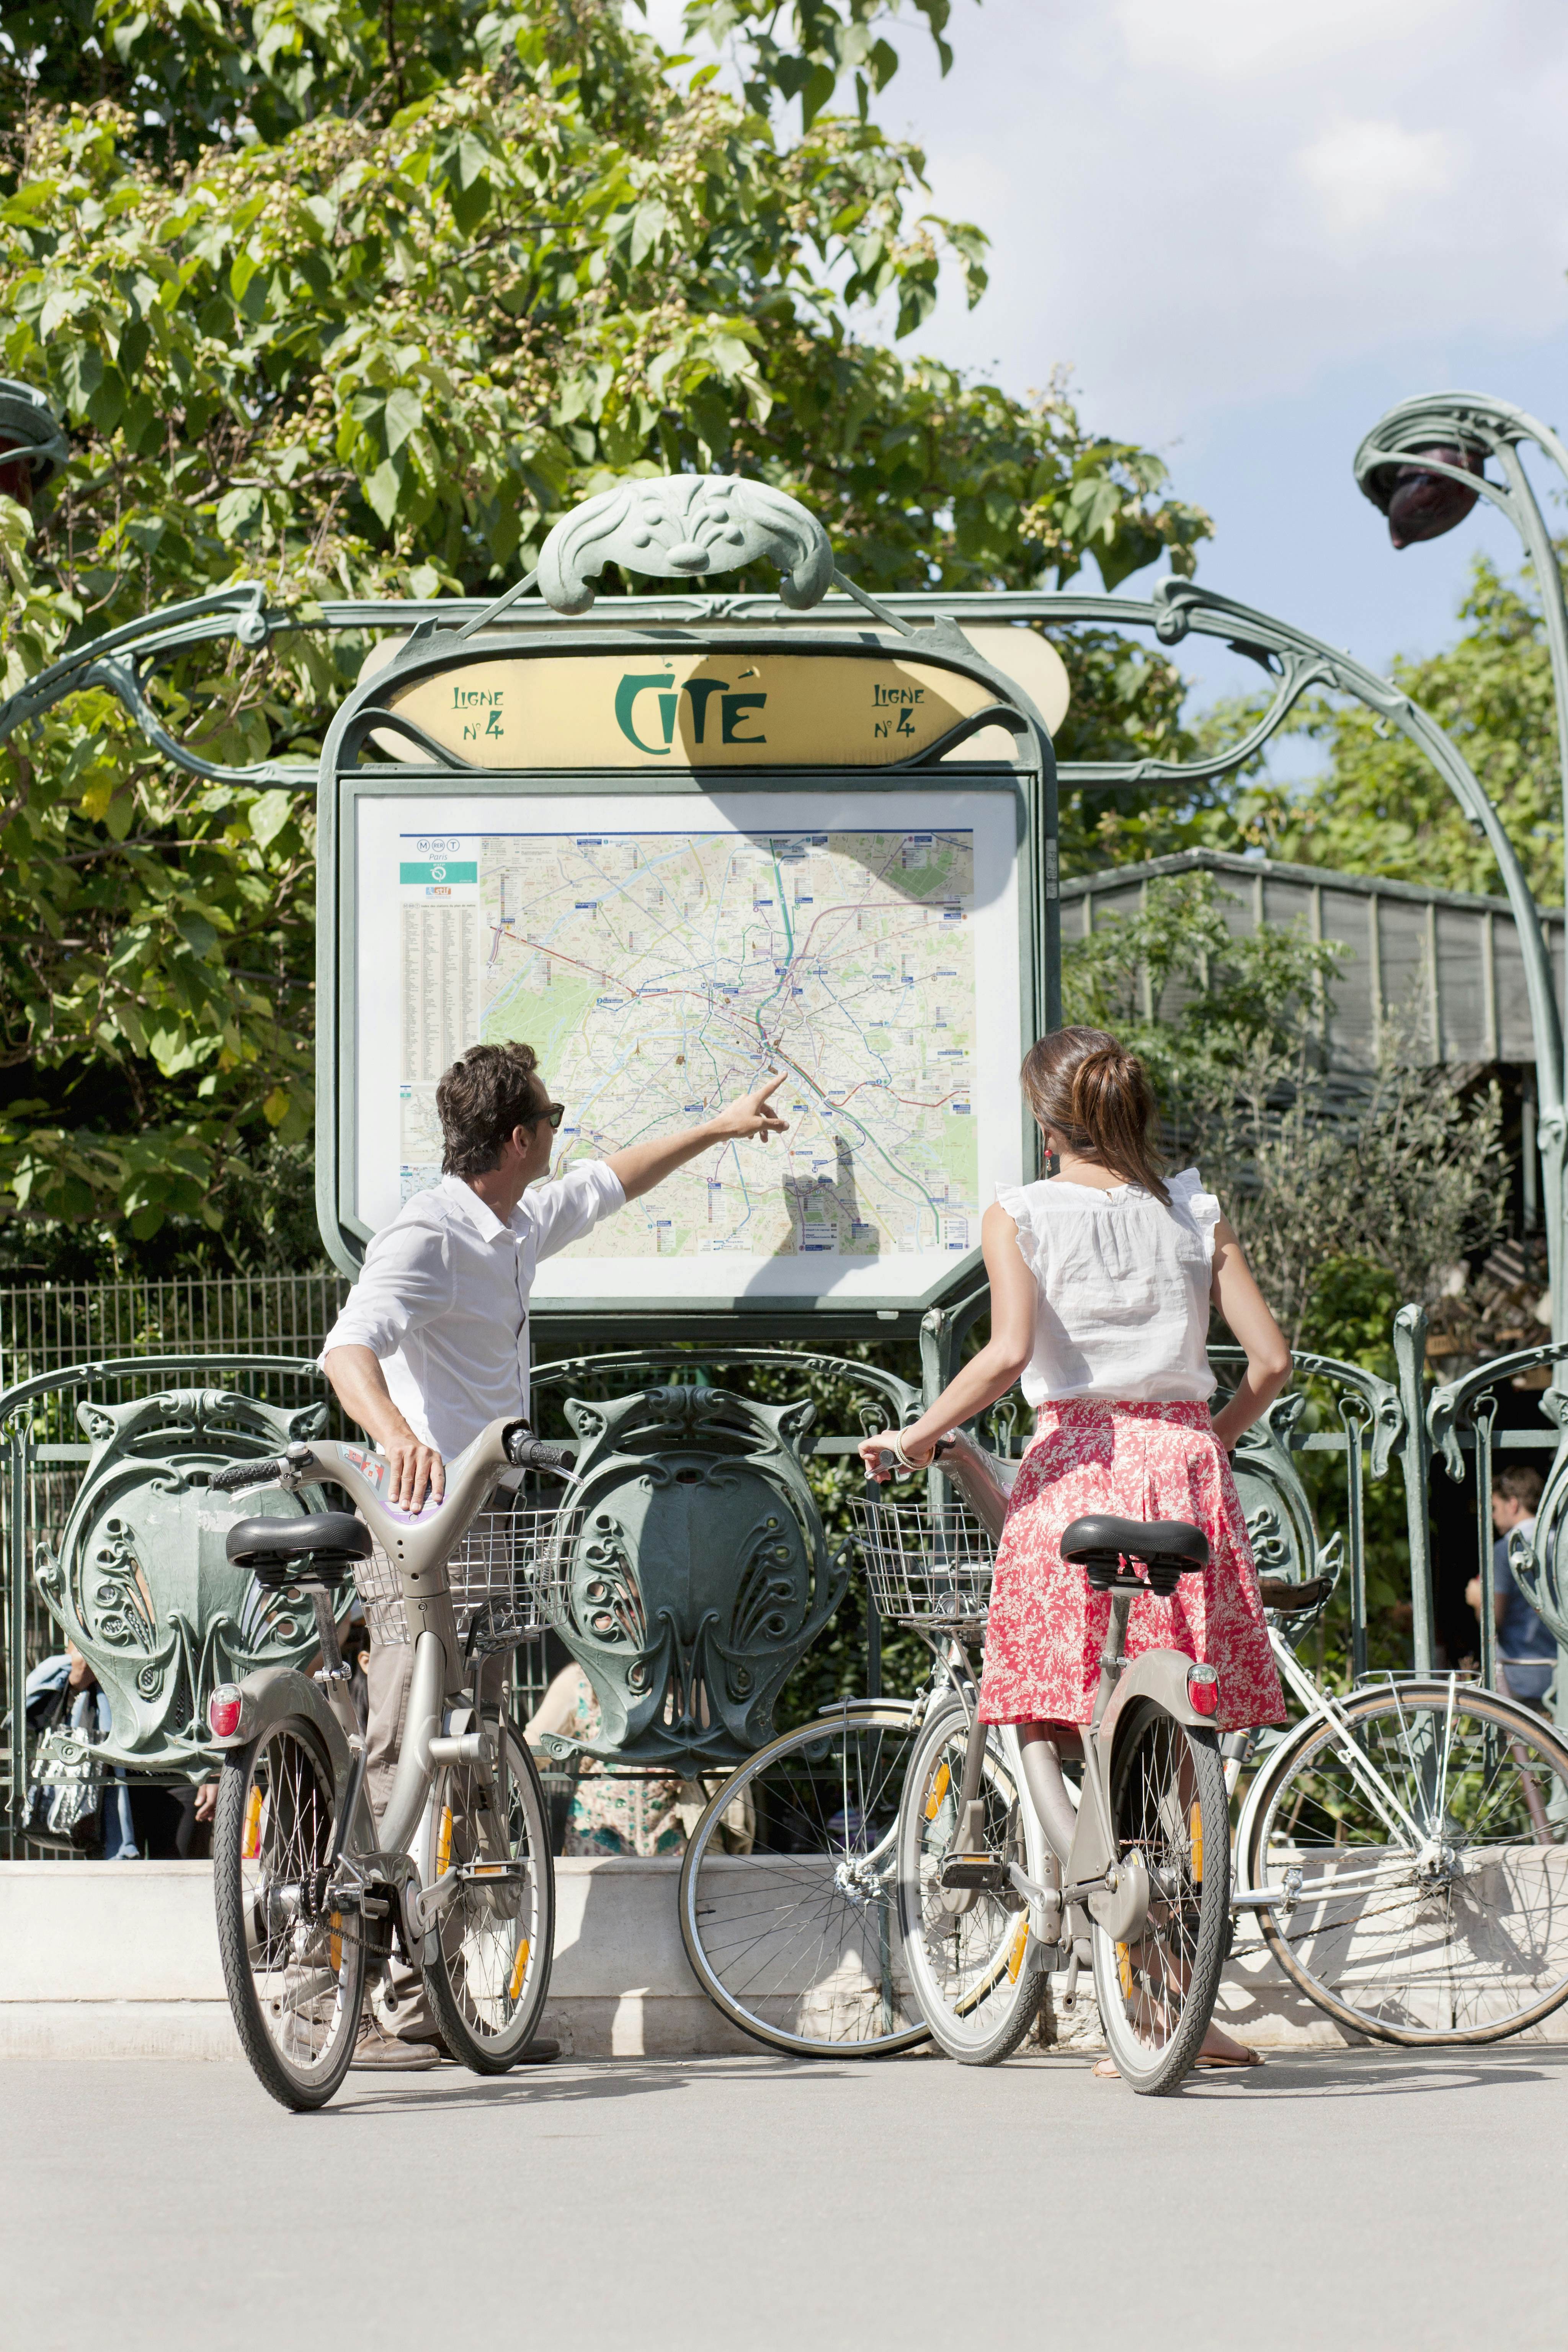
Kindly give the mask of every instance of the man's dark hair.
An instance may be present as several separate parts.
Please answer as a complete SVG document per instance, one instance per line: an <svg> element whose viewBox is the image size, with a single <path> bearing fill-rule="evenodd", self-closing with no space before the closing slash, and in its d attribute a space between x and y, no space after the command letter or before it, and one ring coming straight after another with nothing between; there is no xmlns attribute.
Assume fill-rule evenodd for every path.
<svg viewBox="0 0 1568 2352"><path fill-rule="evenodd" d="M518 1125L533 1125L538 1115L537 1057L532 1046L521 1043L476 1045L451 1066L439 1083L435 1098L444 1138L443 1173L467 1178L498 1167L503 1146Z"/></svg>
<svg viewBox="0 0 1568 2352"><path fill-rule="evenodd" d="M1521 1504L1528 1514L1534 1514L1539 1504L1543 1486L1542 1474L1531 1465L1508 1465L1495 1473L1492 1481L1492 1492Z"/></svg>

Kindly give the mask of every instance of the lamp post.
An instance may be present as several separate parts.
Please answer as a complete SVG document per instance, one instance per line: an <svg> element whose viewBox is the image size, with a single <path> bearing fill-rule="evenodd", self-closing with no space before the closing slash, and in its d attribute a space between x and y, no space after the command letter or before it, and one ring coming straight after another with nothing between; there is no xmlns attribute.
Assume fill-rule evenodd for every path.
<svg viewBox="0 0 1568 2352"><path fill-rule="evenodd" d="M1539 583L1552 666L1558 730L1565 878L1568 885L1568 606L1552 536L1521 461L1520 444L1531 441L1552 461L1568 487L1568 449L1554 431L1511 403L1467 392L1418 396L1389 410L1363 439L1353 463L1359 487L1386 517L1395 549L1441 536L1465 520L1482 497L1504 512L1518 532ZM1542 1035L1536 1034L1540 1150L1554 1340L1568 1337L1568 1265L1564 1261L1564 1161L1568 1133L1564 1107L1568 1071L1561 1038ZM1501 481L1486 474L1488 461L1496 464Z"/></svg>

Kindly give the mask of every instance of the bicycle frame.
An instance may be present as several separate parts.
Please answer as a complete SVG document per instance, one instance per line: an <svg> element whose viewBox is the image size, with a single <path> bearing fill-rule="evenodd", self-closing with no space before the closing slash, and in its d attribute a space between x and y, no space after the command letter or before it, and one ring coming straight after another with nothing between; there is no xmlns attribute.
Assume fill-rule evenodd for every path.
<svg viewBox="0 0 1568 2352"><path fill-rule="evenodd" d="M1145 1697L1188 1727L1208 1732L1213 1725L1190 1701L1187 1680L1192 1662L1180 1652L1152 1649L1129 1664L1125 1656L1126 1626L1134 1600L1148 1588L1141 1578L1123 1574L1114 1584L1094 1708L1082 1739L1083 1783L1073 1834L1065 1853L1058 1850L1036 1794L1016 1726L998 1727L1017 1789L1028 1868L1006 1864L1005 1877L1029 1907L1031 1935L1047 1948L1069 1948L1069 1971L1088 1964L1091 1922L1122 1943L1137 1938L1145 1925L1152 1889L1142 1856L1118 1853L1110 1796L1112 1769L1121 1727L1133 1717L1139 1700ZM984 1884L997 1866L979 1843L979 1792L989 1731L966 1691L962 1693L970 1722L959 1801L959 1831L940 1874L944 1890ZM1038 1766L1055 1778L1063 1809L1072 1803L1058 1763L1042 1751Z"/></svg>
<svg viewBox="0 0 1568 2352"><path fill-rule="evenodd" d="M314 1681L290 1669L260 1668L237 1685L242 1705L237 1728L211 1744L220 1751L242 1748L283 1715L305 1714L322 1733L336 1781L340 1811L331 1864L344 1898L373 1906L388 1894L398 1906L402 1939L411 1963L423 1964L441 1915L477 1868L497 1877L511 1865L468 1864L449 1868L426 1888L413 1849L437 1771L460 1763L489 1780L494 1747L479 1717L477 1673L470 1670L457 1629L447 1570L447 1560L510 1466L505 1442L516 1418L494 1421L447 1468L445 1496L411 1515L384 1500L391 1465L363 1446L331 1441L300 1442L289 1447L280 1475L268 1464L266 1481L292 1490L308 1482L334 1483L346 1490L397 1570L415 1655L397 1769L378 1831L364 1787L367 1749L350 1700L331 1604L319 1589L314 1597L324 1662Z"/></svg>

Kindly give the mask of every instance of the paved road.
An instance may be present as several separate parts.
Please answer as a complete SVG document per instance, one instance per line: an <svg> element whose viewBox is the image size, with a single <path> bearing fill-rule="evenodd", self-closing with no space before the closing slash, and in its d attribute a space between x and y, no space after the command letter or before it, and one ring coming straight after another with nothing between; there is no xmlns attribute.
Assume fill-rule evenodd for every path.
<svg viewBox="0 0 1568 2352"><path fill-rule="evenodd" d="M1355 2052L1278 2058L1250 2078L1203 2079L1174 2101L1141 2101L1064 2055L1023 2059L986 2073L921 2057L876 2063L581 2062L487 2083L447 2068L426 2077L356 2079L324 2116L291 2118L267 2100L239 2063L13 2062L0 2067L0 2343L19 2352L243 2352L361 2344L381 2352L477 2345L760 2352L1030 2347L1149 2344L1164 2352L1258 2346L1265 2352L1440 2352L1489 2341L1522 2352L1563 2343L1568 2296L1568 2049L1513 2045L1471 2054Z"/></svg>

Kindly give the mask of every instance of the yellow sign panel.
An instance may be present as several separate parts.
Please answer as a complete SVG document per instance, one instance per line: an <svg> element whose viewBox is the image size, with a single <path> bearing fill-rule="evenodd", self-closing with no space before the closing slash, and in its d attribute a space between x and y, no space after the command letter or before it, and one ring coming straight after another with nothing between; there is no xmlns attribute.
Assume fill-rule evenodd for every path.
<svg viewBox="0 0 1568 2352"><path fill-rule="evenodd" d="M928 663L879 656L637 652L627 655L500 656L447 669L389 698L388 707L405 713L437 743L475 766L494 768L741 767L755 765L879 767L909 760L996 698L984 684ZM395 757L420 759L415 743L381 729L376 740Z"/></svg>

